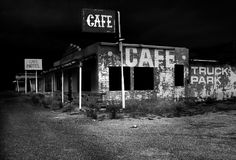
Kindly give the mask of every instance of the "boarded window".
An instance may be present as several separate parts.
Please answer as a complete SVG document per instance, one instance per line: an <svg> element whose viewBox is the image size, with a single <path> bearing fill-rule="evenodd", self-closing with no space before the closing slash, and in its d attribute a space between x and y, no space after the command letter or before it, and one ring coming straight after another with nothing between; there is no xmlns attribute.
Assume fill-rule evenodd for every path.
<svg viewBox="0 0 236 160"><path fill-rule="evenodd" d="M177 65L176 63L174 72L175 76L175 86L184 86L184 65Z"/></svg>
<svg viewBox="0 0 236 160"><path fill-rule="evenodd" d="M149 67L134 67L134 90L153 90L154 88L154 75L153 68Z"/></svg>
<svg viewBox="0 0 236 160"><path fill-rule="evenodd" d="M122 90L121 89L121 67L109 67L109 85L110 91ZM124 74L124 78L125 90L130 90L130 67L123 67Z"/></svg>

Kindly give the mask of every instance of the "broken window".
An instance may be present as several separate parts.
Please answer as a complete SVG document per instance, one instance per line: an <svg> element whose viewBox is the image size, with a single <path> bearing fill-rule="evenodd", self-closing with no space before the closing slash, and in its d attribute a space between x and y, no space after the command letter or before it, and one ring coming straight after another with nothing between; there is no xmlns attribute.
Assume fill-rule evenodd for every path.
<svg viewBox="0 0 236 160"><path fill-rule="evenodd" d="M96 76L97 74L97 58L95 57L91 57L83 61L82 70L82 91L95 91L97 90L97 86L98 80ZM79 90L79 70L78 72L78 92Z"/></svg>
<svg viewBox="0 0 236 160"><path fill-rule="evenodd" d="M154 73L153 68L149 67L134 67L134 90L153 90L154 88Z"/></svg>
<svg viewBox="0 0 236 160"><path fill-rule="evenodd" d="M51 78L48 74L45 78L45 90L46 92L50 92L51 90Z"/></svg>
<svg viewBox="0 0 236 160"><path fill-rule="evenodd" d="M112 91L121 90L121 67L109 67L109 85L110 91ZM130 67L123 67L124 77L124 82L125 90L130 90Z"/></svg>
<svg viewBox="0 0 236 160"><path fill-rule="evenodd" d="M55 75L56 81L56 90L61 90L61 86L62 84L61 80L62 74L61 76L62 73L61 72L57 72Z"/></svg>
<svg viewBox="0 0 236 160"><path fill-rule="evenodd" d="M184 65L175 64L174 74L175 80L175 86L184 86Z"/></svg>

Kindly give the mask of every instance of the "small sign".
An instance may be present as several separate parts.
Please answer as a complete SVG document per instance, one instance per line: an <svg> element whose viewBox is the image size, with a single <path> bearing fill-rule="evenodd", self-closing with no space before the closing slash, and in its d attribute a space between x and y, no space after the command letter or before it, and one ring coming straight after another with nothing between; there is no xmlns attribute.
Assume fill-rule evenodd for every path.
<svg viewBox="0 0 236 160"><path fill-rule="evenodd" d="M42 59L26 59L24 60L25 62L25 70L42 70Z"/></svg>
<svg viewBox="0 0 236 160"><path fill-rule="evenodd" d="M89 32L108 33L115 33L116 31L116 12L111 10L90 9L82 9L82 31L85 32Z"/></svg>

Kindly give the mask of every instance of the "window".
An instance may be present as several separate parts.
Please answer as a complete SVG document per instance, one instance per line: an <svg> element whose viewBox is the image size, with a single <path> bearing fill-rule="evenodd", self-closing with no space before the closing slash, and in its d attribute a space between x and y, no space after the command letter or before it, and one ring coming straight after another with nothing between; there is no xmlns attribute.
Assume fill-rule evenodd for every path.
<svg viewBox="0 0 236 160"><path fill-rule="evenodd" d="M57 90L61 90L62 83L61 80L61 72L57 72L55 76L56 78L56 88Z"/></svg>
<svg viewBox="0 0 236 160"><path fill-rule="evenodd" d="M46 92L50 92L51 90L51 78L48 74L45 78L45 90Z"/></svg>
<svg viewBox="0 0 236 160"><path fill-rule="evenodd" d="M154 88L154 75L153 68L149 67L134 67L134 90L153 90Z"/></svg>
<svg viewBox="0 0 236 160"><path fill-rule="evenodd" d="M122 90L121 89L121 67L109 67L109 85L110 91ZM123 67L124 75L124 80L125 90L130 90L130 67Z"/></svg>
<svg viewBox="0 0 236 160"><path fill-rule="evenodd" d="M177 65L176 63L174 72L175 80L175 86L184 86L184 65Z"/></svg>

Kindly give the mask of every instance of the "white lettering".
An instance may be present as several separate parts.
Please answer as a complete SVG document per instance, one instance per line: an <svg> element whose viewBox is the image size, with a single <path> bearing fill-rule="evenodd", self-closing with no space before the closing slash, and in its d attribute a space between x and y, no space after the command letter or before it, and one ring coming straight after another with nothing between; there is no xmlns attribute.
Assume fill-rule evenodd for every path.
<svg viewBox="0 0 236 160"><path fill-rule="evenodd" d="M112 28L111 21L112 16L109 16L108 14L107 19L107 28Z"/></svg>
<svg viewBox="0 0 236 160"><path fill-rule="evenodd" d="M155 49L152 50L147 48L140 48L142 49L136 48L131 48L127 47L126 49L125 47L125 61L126 65L132 67L136 66L143 67L158 67L163 68L168 66L169 67L174 65L175 56L171 54L168 53L170 52L164 52L163 50ZM164 55L166 53L170 55L166 56L164 56ZM163 63L166 62L165 64ZM164 58L166 57L166 59Z"/></svg>
<svg viewBox="0 0 236 160"><path fill-rule="evenodd" d="M228 77L228 71L227 73L228 68L222 68L222 75L227 75Z"/></svg>
<svg viewBox="0 0 236 160"><path fill-rule="evenodd" d="M104 26L105 22L106 22L104 18L108 17L105 15L101 15L101 27L104 28Z"/></svg>
<svg viewBox="0 0 236 160"><path fill-rule="evenodd" d="M152 58L150 52L150 50L148 49L142 49L139 63L139 67L143 67L145 63L146 64L149 64L149 67L153 67L153 63Z"/></svg>
<svg viewBox="0 0 236 160"><path fill-rule="evenodd" d="M221 73L221 68L220 67L216 67L215 70L215 75L220 75ZM218 73L218 71L219 71L219 72Z"/></svg>
<svg viewBox="0 0 236 160"><path fill-rule="evenodd" d="M198 77L196 76L191 76L191 84L199 82L198 81Z"/></svg>
<svg viewBox="0 0 236 160"><path fill-rule="evenodd" d="M193 73L194 75L198 73L197 72L198 67L191 67L192 70L193 68Z"/></svg>
<svg viewBox="0 0 236 160"><path fill-rule="evenodd" d="M203 75L206 75L206 68L204 67L199 67L199 74L202 74L203 72Z"/></svg>
<svg viewBox="0 0 236 160"><path fill-rule="evenodd" d="M112 16L110 15L104 15L94 14L96 15L89 14L87 17L86 21L88 26L93 27L103 28L105 27L110 28L114 27L112 25L112 20L111 22Z"/></svg>
<svg viewBox="0 0 236 160"><path fill-rule="evenodd" d="M174 57L175 59L174 55L170 54L170 51L167 50L166 53L166 67L173 67L174 61Z"/></svg>
<svg viewBox="0 0 236 160"><path fill-rule="evenodd" d="M221 84L221 78L223 75L227 76L229 75L228 68L226 67L195 67L191 67L191 68L193 71L192 75L194 75L195 76L191 76L192 83L196 82L197 80L198 84L203 83L210 84ZM198 82L196 76L199 77Z"/></svg>
<svg viewBox="0 0 236 160"><path fill-rule="evenodd" d="M95 18L94 17L92 14L89 14L86 21L88 25L89 26L91 27L95 24L90 21Z"/></svg>
<svg viewBox="0 0 236 160"><path fill-rule="evenodd" d="M125 50L126 56L125 54L126 58L125 61L126 59L126 65L132 67L136 66L138 62L137 60L138 59L134 57L134 55L136 55L138 53L137 48L126 48ZM132 56L133 58L131 63L131 56L130 55L132 49L132 54L133 56Z"/></svg>
<svg viewBox="0 0 236 160"><path fill-rule="evenodd" d="M99 28L100 26L101 28L100 23L99 16L101 15L95 15L94 27L97 27L97 23Z"/></svg>
<svg viewBox="0 0 236 160"><path fill-rule="evenodd" d="M214 79L213 76L207 76L207 84L212 83L213 84L214 83Z"/></svg>
<svg viewBox="0 0 236 160"><path fill-rule="evenodd" d="M220 79L219 81L220 77L215 77L215 84L218 84L216 83L221 84Z"/></svg>
<svg viewBox="0 0 236 160"><path fill-rule="evenodd" d="M207 74L209 75L213 75L214 73L214 69L215 68L211 67L211 73L210 71L210 67L207 67Z"/></svg>
<svg viewBox="0 0 236 160"><path fill-rule="evenodd" d="M202 83L206 84L206 83L205 79L202 75L199 80L198 84Z"/></svg>
<svg viewBox="0 0 236 160"><path fill-rule="evenodd" d="M155 67L158 67L160 65L160 61L163 61L164 59L164 55L160 55L160 52L164 50L159 50L155 49L154 52L154 63Z"/></svg>

